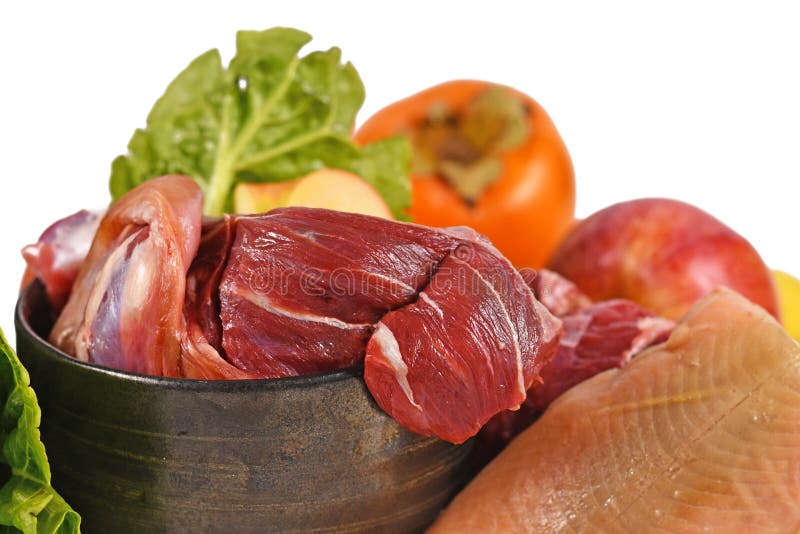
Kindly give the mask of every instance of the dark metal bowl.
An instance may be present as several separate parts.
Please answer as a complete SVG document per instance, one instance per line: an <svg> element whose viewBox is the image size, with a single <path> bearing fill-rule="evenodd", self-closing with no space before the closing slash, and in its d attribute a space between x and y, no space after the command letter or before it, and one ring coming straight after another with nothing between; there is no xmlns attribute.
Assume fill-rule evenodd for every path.
<svg viewBox="0 0 800 534"><path fill-rule="evenodd" d="M41 433L52 468L54 486L82 516L85 532L386 532L415 532L429 524L469 476L470 443L459 446L407 432L375 404L356 370L298 378L231 381L207 381L142 376L79 362L44 341L53 321L39 282L24 290L17 305L15 321L19 357L28 370L42 409Z"/></svg>

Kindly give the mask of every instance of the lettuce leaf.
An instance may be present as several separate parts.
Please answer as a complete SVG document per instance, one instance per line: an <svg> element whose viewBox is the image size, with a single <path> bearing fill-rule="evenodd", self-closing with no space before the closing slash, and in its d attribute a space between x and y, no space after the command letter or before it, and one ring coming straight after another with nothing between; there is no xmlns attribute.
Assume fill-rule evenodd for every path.
<svg viewBox="0 0 800 534"><path fill-rule="evenodd" d="M114 200L146 180L165 174L178 173L192 176L204 190L206 215L219 215L231 209L233 187L238 182L276 182L296 178L323 167L337 168L356 173L376 187L396 217L406 218L405 211L410 203L410 148L406 140L397 138L362 147L355 145L350 138L357 113L364 101L364 88L356 69L349 63L341 64L341 51L337 48L298 55L311 38L307 33L292 28L273 28L263 31L241 31L237 33L236 52L227 69L223 67L218 50L213 49L199 56L173 80L151 110L144 129L137 129L129 142L127 155L117 157L112 164L110 188Z"/></svg>
<svg viewBox="0 0 800 534"><path fill-rule="evenodd" d="M41 414L34 391L29 386L29 376L0 330L0 401L2 408L0 415L0 485L0 532L21 532L25 534L57 533L62 534L79 532L81 518L56 492L51 485L51 474L44 447L40 439L39 427Z"/></svg>

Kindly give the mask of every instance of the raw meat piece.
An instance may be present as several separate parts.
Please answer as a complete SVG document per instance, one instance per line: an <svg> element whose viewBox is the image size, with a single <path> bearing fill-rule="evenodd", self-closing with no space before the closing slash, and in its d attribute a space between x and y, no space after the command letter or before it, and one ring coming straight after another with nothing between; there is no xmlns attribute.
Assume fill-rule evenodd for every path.
<svg viewBox="0 0 800 534"><path fill-rule="evenodd" d="M273 211L266 215L238 217L234 244L219 289L223 330L222 346L229 361L242 370L264 377L277 377L316 373L358 365L363 361L365 348L377 321L388 311L413 301L433 270L456 245L456 240L442 231L365 216L312 208L287 208Z"/></svg>
<svg viewBox="0 0 800 534"><path fill-rule="evenodd" d="M521 434L459 494L431 529L430 533L497 532L743 532L797 532L800 516L800 346L761 308L728 289L719 289L695 304L665 342L642 353L624 368L609 370L575 387L559 398L531 428Z"/></svg>
<svg viewBox="0 0 800 534"><path fill-rule="evenodd" d="M535 270L531 268L521 268L520 273L533 292L536 297L549 311L557 316L562 316L578 310L593 303L574 283L555 272L545 269Z"/></svg>
<svg viewBox="0 0 800 534"><path fill-rule="evenodd" d="M103 219L69 301L51 333L52 343L78 358L129 371L148 374L213 379L281 377L319 373L364 364L365 381L377 402L392 416L412 431L460 442L475 434L482 424L499 411L519 407L541 368L555 353L561 323L540 304L518 272L485 238L466 228L436 229L373 217L312 208L286 208L255 216L231 216L205 223L201 236L201 192L190 178L172 176L152 180L121 198Z"/></svg>
<svg viewBox="0 0 800 534"><path fill-rule="evenodd" d="M27 286L33 279L38 278L42 281L52 311L57 315L65 304L82 263L88 252L98 226L103 215L101 211L81 210L50 225L41 235L37 243L24 247L21 253L27 265L21 284L21 289Z"/></svg>
<svg viewBox="0 0 800 534"><path fill-rule="evenodd" d="M601 372L614 367L621 367L629 362L631 358L649 346L666 340L674 325L672 321L658 317L652 312L630 301L617 299L593 304L562 317L564 329L556 356L542 371L543 383L530 390L526 404L534 410L540 412L544 411L550 403L567 390Z"/></svg>
<svg viewBox="0 0 800 534"><path fill-rule="evenodd" d="M186 278L186 293L183 311L184 327L182 334L180 364L181 375L187 378L206 379L233 379L256 378L256 376L239 369L227 361L220 353L222 349L222 330L218 286L227 262L235 231L235 217L227 215L220 219L204 222L198 253L192 263Z"/></svg>
<svg viewBox="0 0 800 534"><path fill-rule="evenodd" d="M276 377L323 372L363 364L366 383L379 405L406 428L459 443L476 433L483 423L501 410L519 407L542 366L554 354L561 325L537 300L518 272L482 237L466 228L443 230L320 209L286 208L265 215L237 217L234 242L219 287L222 346L216 352L240 370L255 376Z"/></svg>
<svg viewBox="0 0 800 534"><path fill-rule="evenodd" d="M391 312L383 317L368 345L365 363L365 381L379 405L405 427L422 434L436 436L458 444L474 435L487 420L504 409L516 409L525 399L527 390L536 379L541 368L554 354L561 325L536 299L517 271L481 236L465 229L450 232L460 241L456 249L443 261L415 302Z"/></svg>
<svg viewBox="0 0 800 534"><path fill-rule="evenodd" d="M81 267L68 301L52 330L50 340L54 345L79 359L119 369L151 375L179 376L179 347L186 272L197 250L199 240L202 206L202 193L193 180L183 176L166 176L149 181L128 193L116 202L101 221L88 255Z"/></svg>

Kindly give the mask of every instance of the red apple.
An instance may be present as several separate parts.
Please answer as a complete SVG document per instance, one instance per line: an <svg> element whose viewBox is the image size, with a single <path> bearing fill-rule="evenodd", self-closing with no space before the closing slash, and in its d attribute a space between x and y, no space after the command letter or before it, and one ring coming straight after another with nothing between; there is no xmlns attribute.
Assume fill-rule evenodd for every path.
<svg viewBox="0 0 800 534"><path fill-rule="evenodd" d="M694 302L718 286L727 286L760 305L773 315L778 316L777 296L771 273L757 252L749 242L717 219L696 207L676 200L653 198L618 203L596 213L577 224L560 244L550 260L549 267L574 282L593 300L628 298L670 319L679 319Z"/></svg>

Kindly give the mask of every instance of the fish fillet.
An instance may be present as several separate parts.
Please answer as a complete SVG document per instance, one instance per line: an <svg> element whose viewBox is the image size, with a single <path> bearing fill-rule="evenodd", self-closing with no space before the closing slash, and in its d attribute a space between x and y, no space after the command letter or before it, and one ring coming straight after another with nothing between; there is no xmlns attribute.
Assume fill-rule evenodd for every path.
<svg viewBox="0 0 800 534"><path fill-rule="evenodd" d="M730 290L718 289L695 305L674 330L667 341L644 352L625 368L606 371L567 392L551 405L542 418L522 434L457 497L429 531L434 533L499 532L798 532L800 528L800 348L768 313Z"/></svg>

